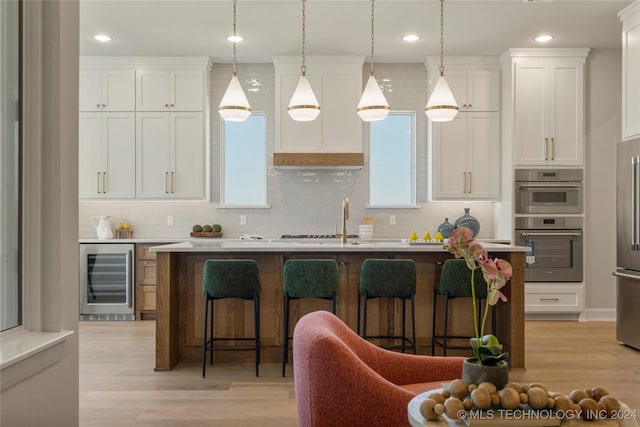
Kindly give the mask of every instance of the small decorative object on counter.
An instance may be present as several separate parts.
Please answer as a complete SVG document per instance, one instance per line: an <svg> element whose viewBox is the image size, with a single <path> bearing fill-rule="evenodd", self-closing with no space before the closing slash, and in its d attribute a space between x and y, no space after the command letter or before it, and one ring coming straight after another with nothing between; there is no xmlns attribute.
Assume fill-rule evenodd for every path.
<svg viewBox="0 0 640 427"><path fill-rule="evenodd" d="M372 239L373 235L373 225L375 221L375 218L367 216L362 218L362 223L359 227L359 231L358 234L360 239L364 240L368 240Z"/></svg>
<svg viewBox="0 0 640 427"><path fill-rule="evenodd" d="M133 238L133 230L130 225L127 219L123 220L121 220L118 224L115 231L115 238L118 239L129 239Z"/></svg>
<svg viewBox="0 0 640 427"><path fill-rule="evenodd" d="M202 226L197 224L192 227L192 231L190 234L191 237L199 237L218 238L223 236L221 225L217 224L210 225L206 225Z"/></svg>
<svg viewBox="0 0 640 427"><path fill-rule="evenodd" d="M464 208L464 215L456 220L454 224L455 228L466 227L470 229L473 233L473 238L477 235L480 229L480 225L478 220L474 217L470 215L470 208Z"/></svg>
<svg viewBox="0 0 640 427"><path fill-rule="evenodd" d="M369 224L361 224L363 225L359 225L359 230L358 235L359 233L359 238L363 240L368 240L372 239L373 235L373 225Z"/></svg>
<svg viewBox="0 0 640 427"><path fill-rule="evenodd" d="M443 223L439 225L437 231L441 233L444 239L445 238L449 238L451 235L454 229L454 225L449 222L447 217L445 218Z"/></svg>
<svg viewBox="0 0 640 427"><path fill-rule="evenodd" d="M94 216L90 218L90 222L95 229L98 239L103 240L110 239L114 237L114 235L110 221L111 216Z"/></svg>

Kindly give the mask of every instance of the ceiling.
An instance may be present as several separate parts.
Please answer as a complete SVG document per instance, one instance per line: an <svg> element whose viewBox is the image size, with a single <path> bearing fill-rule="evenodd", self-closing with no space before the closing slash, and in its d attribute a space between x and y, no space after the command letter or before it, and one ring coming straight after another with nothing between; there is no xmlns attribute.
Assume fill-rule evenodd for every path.
<svg viewBox="0 0 640 427"><path fill-rule="evenodd" d="M633 2L629 0L502 0L494 1L472 0L446 0L445 4L445 55L499 55L510 47L526 48L543 46L531 40L534 35L545 31L555 35L555 39L543 47L588 47L594 49L621 49L621 24L616 13ZM231 63L232 44L224 39L232 33L232 0L80 0L80 55L183 56L210 56L214 63ZM439 55L439 0L378 0L375 4L375 62L423 63L428 55ZM246 39L237 45L238 63L270 63L273 55L301 55L301 0L237 0L237 33ZM370 0L306 0L306 55L366 55L368 61L370 57ZM92 39L96 33L107 33L114 40L104 44ZM406 33L415 33L423 38L411 44L400 40Z"/></svg>

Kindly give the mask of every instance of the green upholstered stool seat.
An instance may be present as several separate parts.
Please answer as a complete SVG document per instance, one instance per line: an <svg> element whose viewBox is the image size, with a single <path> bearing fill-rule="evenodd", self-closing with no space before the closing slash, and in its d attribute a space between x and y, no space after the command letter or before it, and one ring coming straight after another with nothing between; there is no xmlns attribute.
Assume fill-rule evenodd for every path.
<svg viewBox="0 0 640 427"><path fill-rule="evenodd" d="M463 346L452 346L447 343L448 338L462 338L467 339L471 337L467 336L458 336L448 335L448 313L449 301L456 298L472 298L473 296L470 284L471 282L472 272L468 267L465 259L449 259L444 262L439 280L434 287L432 330L432 355L435 355L435 345L443 347L443 355L446 356L448 348L460 348L469 349L469 344L467 343ZM487 284L479 267L475 272L474 277L475 295L479 304L487 299ZM436 335L436 322L437 300L438 295L444 296L444 323L442 335ZM495 305L492 312L492 318L493 330L495 330ZM484 310L478 310L480 314Z"/></svg>
<svg viewBox="0 0 640 427"><path fill-rule="evenodd" d="M290 300L304 298L318 298L332 301L331 306L332 313L336 314L336 296L339 280L339 271L337 263L334 259L290 259L285 262L283 269L283 295L284 309L283 332L283 347L282 374L284 378L288 356L289 340L293 339L289 335Z"/></svg>
<svg viewBox="0 0 640 427"><path fill-rule="evenodd" d="M255 364L256 376L259 376L260 348L260 317L259 300L261 289L258 266L255 261L235 259L231 260L217 260L207 260L204 265L203 274L203 293L205 297L204 315L203 358L202 376L205 377L206 361L206 354L210 351L210 363L213 364L213 351L250 350L255 351ZM254 300L254 338L236 337L214 337L214 300L228 298ZM248 341L253 341L253 347L239 347L235 346L223 347L213 345L217 341ZM209 339L208 326L210 325L211 335Z"/></svg>
<svg viewBox="0 0 640 427"><path fill-rule="evenodd" d="M359 285L357 330L360 335L361 297L364 297L363 310L363 326L361 336L366 339L370 338L377 339L401 339L401 345L386 348L400 349L404 352L408 344L416 354L415 333L415 318L414 297L416 290L416 269L414 260L402 259L366 259L362 265ZM372 336L367 334L366 330L367 322L367 300L380 297L397 298L402 299L402 335L385 336L381 335ZM408 299L411 303L412 341L406 337L406 303Z"/></svg>

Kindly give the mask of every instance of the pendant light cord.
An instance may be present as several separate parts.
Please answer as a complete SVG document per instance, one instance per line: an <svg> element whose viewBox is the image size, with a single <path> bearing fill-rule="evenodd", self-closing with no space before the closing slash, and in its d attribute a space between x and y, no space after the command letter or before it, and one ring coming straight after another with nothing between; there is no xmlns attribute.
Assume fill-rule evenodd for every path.
<svg viewBox="0 0 640 427"><path fill-rule="evenodd" d="M371 56L370 71L370 75L373 76L374 74L374 6L375 0L371 0Z"/></svg>
<svg viewBox="0 0 640 427"><path fill-rule="evenodd" d="M233 39L234 37L233 46L233 74L234 78L237 74L236 55L236 18L237 0L233 0Z"/></svg>
<svg viewBox="0 0 640 427"><path fill-rule="evenodd" d="M443 25L444 19L444 0L440 0L440 66L439 70L440 72L440 76L444 76L444 23Z"/></svg>
<svg viewBox="0 0 640 427"><path fill-rule="evenodd" d="M302 76L306 76L306 70L305 51L305 47L306 35L305 37L306 29L306 25L305 23L306 19L305 6L306 0L302 0L302 63L301 70Z"/></svg>

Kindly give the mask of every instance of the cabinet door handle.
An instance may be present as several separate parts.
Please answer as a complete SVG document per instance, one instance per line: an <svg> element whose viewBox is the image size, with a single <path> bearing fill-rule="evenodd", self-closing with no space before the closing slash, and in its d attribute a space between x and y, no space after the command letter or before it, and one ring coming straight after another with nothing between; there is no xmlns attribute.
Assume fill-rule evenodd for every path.
<svg viewBox="0 0 640 427"><path fill-rule="evenodd" d="M538 299L542 302L543 301L548 301L559 302L559 298L540 298Z"/></svg>
<svg viewBox="0 0 640 427"><path fill-rule="evenodd" d="M165 104L165 107L169 107L169 104Z"/></svg>
<svg viewBox="0 0 640 427"><path fill-rule="evenodd" d="M472 104L468 104L468 107L471 108L472 106Z"/></svg>
<svg viewBox="0 0 640 427"><path fill-rule="evenodd" d="M175 107L175 105L174 104L170 104L171 107Z"/></svg>
<svg viewBox="0 0 640 427"><path fill-rule="evenodd" d="M548 138L545 138L545 160L548 160Z"/></svg>
<svg viewBox="0 0 640 427"><path fill-rule="evenodd" d="M98 104L97 102L96 107L98 107L99 109L100 105L99 102Z"/></svg>
<svg viewBox="0 0 640 427"><path fill-rule="evenodd" d="M168 194L169 192L168 175L170 174L167 172L165 172L165 193Z"/></svg>
<svg viewBox="0 0 640 427"><path fill-rule="evenodd" d="M171 192L172 194L175 193L175 174L173 170L171 173Z"/></svg>
<svg viewBox="0 0 640 427"><path fill-rule="evenodd" d="M101 181L100 176L101 174L98 170L97 175L97 193L100 194L101 192Z"/></svg>
<svg viewBox="0 0 640 427"><path fill-rule="evenodd" d="M473 193L472 192L472 172L470 171L468 172L469 178L469 194Z"/></svg>
<svg viewBox="0 0 640 427"><path fill-rule="evenodd" d="M106 107L106 104L102 104L102 107Z"/></svg>
<svg viewBox="0 0 640 427"><path fill-rule="evenodd" d="M551 148L552 146L551 155L551 160L555 160L555 139L553 136L551 139Z"/></svg>
<svg viewBox="0 0 640 427"><path fill-rule="evenodd" d="M467 192L467 179L466 172L463 172L464 189L463 192L465 195Z"/></svg>
<svg viewBox="0 0 640 427"><path fill-rule="evenodd" d="M102 180L103 182L102 186L103 192L103 194L106 194L108 190L107 187L106 182L107 184L106 177L106 172L103 172Z"/></svg>

